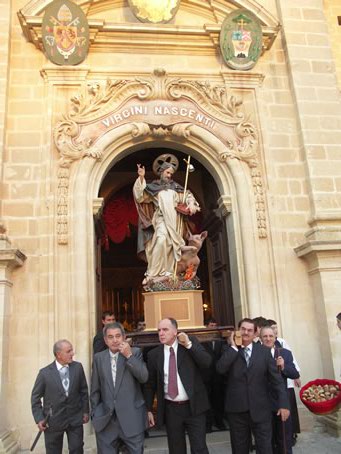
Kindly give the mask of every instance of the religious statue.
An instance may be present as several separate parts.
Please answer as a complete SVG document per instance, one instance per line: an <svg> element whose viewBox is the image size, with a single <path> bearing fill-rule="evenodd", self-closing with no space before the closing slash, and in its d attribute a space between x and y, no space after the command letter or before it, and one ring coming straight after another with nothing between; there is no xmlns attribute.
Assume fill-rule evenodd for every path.
<svg viewBox="0 0 341 454"><path fill-rule="evenodd" d="M192 193L186 190L188 172L186 175L186 183L184 188L172 179L177 167L174 163L165 160L158 168L159 179L147 184L145 178L145 168L141 164L137 164L138 177L135 182L133 192L139 214L138 255L143 254L148 265L142 285L163 281L177 275L177 266L184 253L197 253L197 247L186 244L184 238L188 233L185 222L183 222L183 216L190 216L196 213L200 208Z"/></svg>

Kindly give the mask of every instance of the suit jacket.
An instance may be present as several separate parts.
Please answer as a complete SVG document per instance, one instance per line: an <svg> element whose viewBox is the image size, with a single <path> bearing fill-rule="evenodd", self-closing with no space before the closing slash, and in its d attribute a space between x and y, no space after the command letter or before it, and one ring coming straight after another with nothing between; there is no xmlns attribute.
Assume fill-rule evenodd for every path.
<svg viewBox="0 0 341 454"><path fill-rule="evenodd" d="M113 383L110 354L108 350L95 354L93 364L90 399L91 405L91 412L92 422L96 432L106 431L108 436L108 440L112 438L110 427L110 423L113 416L116 416L123 431L127 437L135 436L145 430L147 422L146 407L140 384L146 382L148 378L148 373L146 365L143 361L141 350L137 348L132 348L133 355L128 359L119 353L117 364L115 387Z"/></svg>
<svg viewBox="0 0 341 454"><path fill-rule="evenodd" d="M207 411L210 407L205 386L200 373L200 368L208 368L212 360L210 355L193 336L189 338L192 342L192 346L189 350L179 344L177 351L177 364L178 372L190 402L191 414L195 416ZM152 350L148 354L148 361L147 361L149 376L148 382L144 385L144 393L147 405L148 411L152 411L155 392L157 396L157 426L161 427L164 422L165 403L164 402L164 345L162 344Z"/></svg>
<svg viewBox="0 0 341 454"><path fill-rule="evenodd" d="M73 361L69 366L69 387L68 396L66 396L55 361L39 371L32 391L31 398L32 413L36 423L42 421L48 413L50 408L52 408L52 414L49 420L49 430L65 430L68 425L75 426L83 425L83 414L89 414L89 401L88 388L83 368L80 362Z"/></svg>
<svg viewBox="0 0 341 454"><path fill-rule="evenodd" d="M257 343L253 343L252 354L250 360L249 367L247 367L243 352L241 349L237 351L230 346L224 344L221 357L217 363L217 369L218 373L224 374L226 382L225 393L225 412L250 412L251 419L255 422L260 422L268 420L271 416L272 404L271 406L270 390L273 390L277 396L278 408L284 408L289 409L289 405L286 393L284 382L277 370L276 364L269 348Z"/></svg>
<svg viewBox="0 0 341 454"><path fill-rule="evenodd" d="M208 368L201 369L201 373L204 383L213 384L217 383L219 384L223 383L223 376L217 373L216 368L216 363L221 356L222 348L225 343L222 339L216 339L213 346L212 341L207 341L200 343L210 355L212 360L210 367Z"/></svg>
<svg viewBox="0 0 341 454"><path fill-rule="evenodd" d="M95 354L105 350L108 349L107 345L105 344L103 332L103 327L95 336L93 340L93 354Z"/></svg>

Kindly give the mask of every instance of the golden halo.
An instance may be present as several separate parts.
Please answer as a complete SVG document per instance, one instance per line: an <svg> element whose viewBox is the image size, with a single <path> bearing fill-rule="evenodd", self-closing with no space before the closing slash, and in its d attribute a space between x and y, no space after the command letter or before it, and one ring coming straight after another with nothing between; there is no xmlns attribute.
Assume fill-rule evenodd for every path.
<svg viewBox="0 0 341 454"><path fill-rule="evenodd" d="M154 173L154 174L159 175L161 166L166 163L171 164L175 172L178 170L179 162L175 155L167 153L159 156L154 160L152 168Z"/></svg>

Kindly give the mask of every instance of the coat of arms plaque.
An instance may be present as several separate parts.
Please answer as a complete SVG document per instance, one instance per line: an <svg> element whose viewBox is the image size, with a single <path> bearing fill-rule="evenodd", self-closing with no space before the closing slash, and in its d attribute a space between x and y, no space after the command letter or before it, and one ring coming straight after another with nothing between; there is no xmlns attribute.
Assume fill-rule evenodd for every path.
<svg viewBox="0 0 341 454"><path fill-rule="evenodd" d="M82 62L87 56L89 45L89 28L86 16L81 8L77 5L69 0L54 0L46 9L43 19L42 26L42 39L45 52L49 60L54 63L60 65L76 65Z"/></svg>
<svg viewBox="0 0 341 454"><path fill-rule="evenodd" d="M262 29L259 19L252 13L244 9L240 9L233 12L226 17L222 24L220 35L220 48L225 62L230 68L238 70L250 70L256 63L261 53L262 47Z"/></svg>
<svg viewBox="0 0 341 454"><path fill-rule="evenodd" d="M128 0L131 9L133 13L141 22L160 23L164 23L168 22L173 19L179 7L181 0Z"/></svg>

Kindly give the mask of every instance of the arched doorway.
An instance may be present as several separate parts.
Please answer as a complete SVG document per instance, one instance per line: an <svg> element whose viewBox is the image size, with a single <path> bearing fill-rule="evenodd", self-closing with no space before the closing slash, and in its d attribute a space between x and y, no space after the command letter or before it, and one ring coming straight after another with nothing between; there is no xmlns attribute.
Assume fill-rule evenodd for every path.
<svg viewBox="0 0 341 454"><path fill-rule="evenodd" d="M146 177L149 181L156 178L152 171L152 164L157 157L165 153L172 153L178 158L180 165L174 179L183 185L185 177L185 165L182 160L188 155L179 149L155 146L149 143L149 146L126 155L112 166L103 180L98 195L104 200L102 215L96 219L97 271L97 322L100 326L101 313L106 310L112 311L128 330L134 329L136 321L144 316L142 279L147 265L138 259L136 254L137 238L137 215L132 196L132 187L137 176L135 164L140 163L146 167ZM198 273L203 292L204 318L215 317L220 324L234 324L234 315L228 241L226 223L216 214L217 204L220 194L216 182L204 165L191 157L196 171L190 175L189 187L201 205L201 212L192 223L197 232L204 230L208 230L208 238L199 254L201 262Z"/></svg>

